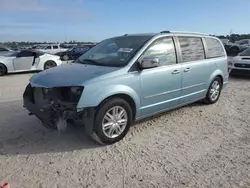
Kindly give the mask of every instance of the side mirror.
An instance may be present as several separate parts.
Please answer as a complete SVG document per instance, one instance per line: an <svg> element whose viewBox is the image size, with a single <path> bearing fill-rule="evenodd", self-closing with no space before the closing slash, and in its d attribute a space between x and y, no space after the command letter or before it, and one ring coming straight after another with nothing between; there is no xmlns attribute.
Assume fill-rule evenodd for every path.
<svg viewBox="0 0 250 188"><path fill-rule="evenodd" d="M140 62L140 68L143 69L147 69L157 67L159 66L159 59L157 58L152 58L148 57L150 58L143 58Z"/></svg>

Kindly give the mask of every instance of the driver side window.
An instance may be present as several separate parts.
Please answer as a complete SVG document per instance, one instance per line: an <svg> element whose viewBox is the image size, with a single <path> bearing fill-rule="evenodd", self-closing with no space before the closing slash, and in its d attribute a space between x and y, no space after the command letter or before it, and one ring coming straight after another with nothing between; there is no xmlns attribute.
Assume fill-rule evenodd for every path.
<svg viewBox="0 0 250 188"><path fill-rule="evenodd" d="M172 37L163 37L165 38L160 38L154 41L151 45L144 53L142 57L143 58L158 58L159 60L159 64L160 66L164 66L169 65L176 64L177 60L176 56L176 52L174 42Z"/></svg>

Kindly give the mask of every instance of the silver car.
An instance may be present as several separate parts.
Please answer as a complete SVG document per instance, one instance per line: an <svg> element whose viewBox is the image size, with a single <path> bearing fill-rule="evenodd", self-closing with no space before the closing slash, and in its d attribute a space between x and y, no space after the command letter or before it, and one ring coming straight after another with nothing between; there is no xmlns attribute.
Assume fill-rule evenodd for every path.
<svg viewBox="0 0 250 188"><path fill-rule="evenodd" d="M250 47L245 50L229 60L230 75L243 75L250 76Z"/></svg>

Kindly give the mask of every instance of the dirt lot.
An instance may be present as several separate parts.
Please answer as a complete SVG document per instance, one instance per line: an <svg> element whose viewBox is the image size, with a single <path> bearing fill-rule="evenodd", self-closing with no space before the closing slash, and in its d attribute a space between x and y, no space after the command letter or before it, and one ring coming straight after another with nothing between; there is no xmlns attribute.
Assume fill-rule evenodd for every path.
<svg viewBox="0 0 250 188"><path fill-rule="evenodd" d="M179 187L223 187L227 188L234 187L250 187L250 78L231 78L228 87L224 90L218 104L208 106L198 103L164 114L159 117L139 123L133 127L123 141L111 146L100 146L86 139L81 131L70 130L66 133L60 134L56 132L51 132L42 127L36 118L28 115L27 111L22 106L21 96L30 74L18 74L0 78L0 182L9 182L12 188L28 187L41 188L98 187L102 188L139 187Z"/></svg>

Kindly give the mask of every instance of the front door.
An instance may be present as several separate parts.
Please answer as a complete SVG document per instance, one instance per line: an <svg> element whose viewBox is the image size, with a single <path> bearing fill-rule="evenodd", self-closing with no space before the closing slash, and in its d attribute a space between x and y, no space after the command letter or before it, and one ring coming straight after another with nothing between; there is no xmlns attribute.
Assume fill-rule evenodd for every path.
<svg viewBox="0 0 250 188"><path fill-rule="evenodd" d="M157 39L151 45L144 53L141 58L159 58L159 67L149 69L145 69L141 71L140 75L141 85L141 108L140 108L142 116L146 116L178 106L180 101L179 99L181 94L181 65L177 64L176 51L174 43L172 37L165 37Z"/></svg>
<svg viewBox="0 0 250 188"><path fill-rule="evenodd" d="M211 70L211 65L210 67L211 62L209 60L205 60L205 52L203 44L202 39L198 37L191 37L179 36L178 38L180 46L181 55L182 63L181 61L182 67L182 89L181 93L182 97L180 102L183 104L189 103L200 99L204 97L206 93L206 83L209 78Z"/></svg>
<svg viewBox="0 0 250 188"><path fill-rule="evenodd" d="M26 50L22 51L18 54L16 58L13 59L14 69L18 71L19 70L30 70L32 66L34 60L34 56L33 52L29 51L24 51Z"/></svg>

